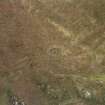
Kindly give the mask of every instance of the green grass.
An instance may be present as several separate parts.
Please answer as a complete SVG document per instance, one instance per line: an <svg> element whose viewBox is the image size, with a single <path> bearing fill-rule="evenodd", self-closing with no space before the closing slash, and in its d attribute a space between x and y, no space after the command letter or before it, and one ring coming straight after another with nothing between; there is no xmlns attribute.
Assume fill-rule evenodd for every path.
<svg viewBox="0 0 105 105"><path fill-rule="evenodd" d="M91 81L92 80L101 81L105 81L105 74L101 74L97 75L94 75L89 77Z"/></svg>
<svg viewBox="0 0 105 105"><path fill-rule="evenodd" d="M0 105L8 105L8 98L6 93L5 93L1 95L0 98Z"/></svg>

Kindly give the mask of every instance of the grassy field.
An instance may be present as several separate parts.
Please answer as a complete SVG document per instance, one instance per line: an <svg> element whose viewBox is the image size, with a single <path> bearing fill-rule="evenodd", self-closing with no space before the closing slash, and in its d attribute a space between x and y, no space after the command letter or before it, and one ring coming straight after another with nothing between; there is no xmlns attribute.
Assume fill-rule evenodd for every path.
<svg viewBox="0 0 105 105"><path fill-rule="evenodd" d="M105 43L105 12L105 1L103 0L48 0L0 0L0 105L7 105L9 98L7 90L12 91L19 99L23 100L26 105L105 105Z"/></svg>

